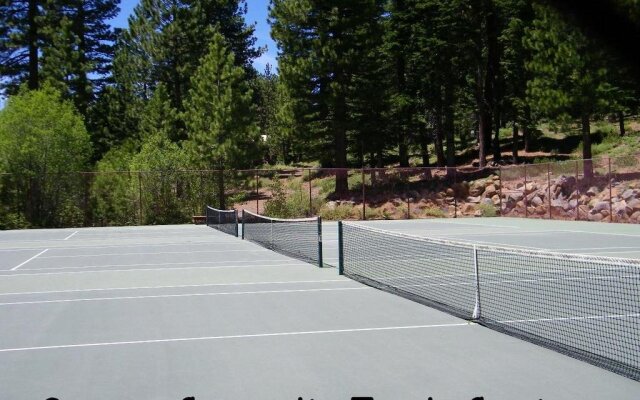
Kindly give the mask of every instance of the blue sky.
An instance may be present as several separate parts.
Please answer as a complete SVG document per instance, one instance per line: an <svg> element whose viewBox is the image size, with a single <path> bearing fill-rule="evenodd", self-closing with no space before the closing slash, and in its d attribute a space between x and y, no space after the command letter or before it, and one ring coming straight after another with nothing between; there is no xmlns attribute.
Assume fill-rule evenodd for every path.
<svg viewBox="0 0 640 400"><path fill-rule="evenodd" d="M267 46L267 51L259 58L254 61L254 67L259 71L263 71L267 63L271 64L273 67L277 66L276 58L277 52L276 46L270 36L270 27L267 21L269 0L247 0L248 12L246 16L246 20L248 24L256 23L255 30L255 35L257 39L257 45L261 47ZM120 7L120 14L110 22L115 27L125 28L128 26L127 19L132 12L134 7L138 4L138 0L121 0Z"/></svg>

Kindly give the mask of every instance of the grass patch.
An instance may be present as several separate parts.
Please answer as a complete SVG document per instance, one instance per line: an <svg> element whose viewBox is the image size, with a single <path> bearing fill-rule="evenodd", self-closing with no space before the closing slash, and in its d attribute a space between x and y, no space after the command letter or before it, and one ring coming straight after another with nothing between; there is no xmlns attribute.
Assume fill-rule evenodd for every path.
<svg viewBox="0 0 640 400"><path fill-rule="evenodd" d="M444 218L446 217L446 213L441 209L437 207L427 207L422 211L422 215L427 217L438 218Z"/></svg>

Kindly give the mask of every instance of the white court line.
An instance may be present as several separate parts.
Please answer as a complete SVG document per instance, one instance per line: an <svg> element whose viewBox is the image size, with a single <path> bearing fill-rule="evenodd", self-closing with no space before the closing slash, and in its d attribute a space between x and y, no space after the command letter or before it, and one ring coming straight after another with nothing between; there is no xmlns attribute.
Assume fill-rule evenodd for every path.
<svg viewBox="0 0 640 400"><path fill-rule="evenodd" d="M68 303L83 302L129 300L156 299L172 298L197 297L231 295L273 294L286 293L322 292L329 291L369 290L374 290L372 287L364 287L338 288L293 289L285 290L257 291L229 292L199 293L160 295L132 296L108 297L71 299L49 300L32 301L12 302L0 303L0 306L30 305L43 304Z"/></svg>
<svg viewBox="0 0 640 400"><path fill-rule="evenodd" d="M274 281L252 282L243 282L221 283L203 284L181 285L142 286L134 287L97 288L89 289L76 289L52 291L15 292L11 293L0 293L0 296L23 295L53 294L102 291L134 290L153 289L188 288L205 287L228 286L264 285L287 284L316 283L334 283L338 282L347 283L357 283L347 278L342 279L324 280L289 281Z"/></svg>
<svg viewBox="0 0 640 400"><path fill-rule="evenodd" d="M640 313L635 313L631 314L622 314L602 315L598 315L575 317L552 318L536 319L510 320L497 321L500 323L510 324L527 323L554 322L561 322L579 320L605 319L610 318L616 319L623 318L635 318L640 317Z"/></svg>
<svg viewBox="0 0 640 400"><path fill-rule="evenodd" d="M63 267L37 268L24 268L23 271L46 271L51 270L51 271L71 269L75 270L82 269L101 268L124 267L149 266L185 265L214 264L229 262L234 262L234 260L226 260L224 261L208 261L186 262L153 263L116 264L94 265L85 266ZM299 262L295 260L288 260L268 259L266 260L254 260L238 261L236 262L251 263L264 263L269 262L282 263L287 262L295 264Z"/></svg>
<svg viewBox="0 0 640 400"><path fill-rule="evenodd" d="M128 248L151 247L160 247L180 246L203 245L213 246L220 245L226 246L231 245L246 245L246 243L242 241L217 242L215 241L208 240L206 241L184 242L177 243L173 242L161 243L130 243L122 245L104 245L100 246L82 245L59 247L51 247L57 250L89 249L112 248ZM12 248L8 248L0 249L0 251L12 251L35 250L43 247L14 247Z"/></svg>
<svg viewBox="0 0 640 400"><path fill-rule="evenodd" d="M0 352L11 352L58 349L96 347L143 344L162 343L204 341L232 339L242 339L272 337L298 336L305 335L347 333L385 331L419 329L476 326L476 324L465 322L459 323L424 325L398 326L370 328L360 328L312 331L284 332L254 334L213 336L147 340L112 342L92 343L61 345L0 349Z"/></svg>
<svg viewBox="0 0 640 400"><path fill-rule="evenodd" d="M78 233L80 231L76 231L74 232L65 238L63 240L65 241L69 239Z"/></svg>
<svg viewBox="0 0 640 400"><path fill-rule="evenodd" d="M244 249L222 250L206 250L184 251L153 252L144 252L122 253L113 253L91 254L71 255L67 255L45 256L40 258L45 258L49 259L54 258L70 258L93 257L111 256L148 255L173 254L183 254L206 253L215 253L242 252L270 252L268 249L264 248L250 250Z"/></svg>
<svg viewBox="0 0 640 400"><path fill-rule="evenodd" d="M275 264L267 265L263 264L253 265L234 265L218 266L196 267L157 268L126 269L116 270L112 270L80 271L47 272L31 273L2 274L0 270L0 278L9 278L19 276L34 276L57 275L89 274L98 274L118 272L128 272L151 271L157 273L160 271L181 270L183 271L197 269L214 269L237 268L254 268L277 267L287 267L291 266L300 267L309 267L311 264L299 262L301 263L281 264Z"/></svg>
<svg viewBox="0 0 640 400"><path fill-rule="evenodd" d="M32 257L20 264L10 269L10 271L14 271L41 255L48 251L50 249L46 249L44 250Z"/></svg>

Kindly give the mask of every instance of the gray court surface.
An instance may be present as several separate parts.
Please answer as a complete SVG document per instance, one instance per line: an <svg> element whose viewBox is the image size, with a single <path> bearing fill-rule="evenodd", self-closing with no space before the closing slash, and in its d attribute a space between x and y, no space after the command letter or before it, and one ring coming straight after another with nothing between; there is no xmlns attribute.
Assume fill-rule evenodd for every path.
<svg viewBox="0 0 640 400"><path fill-rule="evenodd" d="M371 396L377 399L468 399L481 395L486 399L565 399L588 398L639 399L640 383L574 359L338 276L335 268L317 268L203 226L154 226L139 227L12 231L0 231L0 399L169 399L181 399L190 395L198 399L349 399L353 396ZM495 218L486 219L391 221L366 222L375 227L417 235L530 248L543 248L575 253L640 258L640 226ZM337 232L335 222L323 224L325 262L337 262Z"/></svg>

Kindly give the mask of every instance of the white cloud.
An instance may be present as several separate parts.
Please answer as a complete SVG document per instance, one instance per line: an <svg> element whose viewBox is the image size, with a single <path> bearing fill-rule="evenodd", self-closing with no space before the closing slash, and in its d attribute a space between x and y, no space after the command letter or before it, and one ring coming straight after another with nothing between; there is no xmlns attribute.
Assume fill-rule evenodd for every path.
<svg viewBox="0 0 640 400"><path fill-rule="evenodd" d="M275 72L278 64L277 60L272 54L264 53L253 61L253 65L258 71L263 72L268 63L271 67L272 72Z"/></svg>

